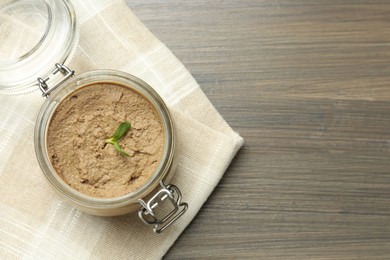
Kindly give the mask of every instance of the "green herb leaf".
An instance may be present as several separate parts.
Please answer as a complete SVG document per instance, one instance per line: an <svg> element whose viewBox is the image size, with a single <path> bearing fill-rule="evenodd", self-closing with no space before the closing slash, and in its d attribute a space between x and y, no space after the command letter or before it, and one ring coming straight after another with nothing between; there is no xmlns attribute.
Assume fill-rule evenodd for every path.
<svg viewBox="0 0 390 260"><path fill-rule="evenodd" d="M120 147L119 143L116 142L113 144L115 149L121 153L123 155L129 157L129 155Z"/></svg>
<svg viewBox="0 0 390 260"><path fill-rule="evenodd" d="M111 144L113 145L115 149L123 155L129 157L129 156L121 147L118 142L123 136L127 134L131 127L131 125L129 122L125 121L126 122L123 122L119 125L114 134L111 138L105 140L106 143Z"/></svg>
<svg viewBox="0 0 390 260"><path fill-rule="evenodd" d="M131 128L131 124L129 122L125 121L126 122L122 122L116 130L112 138L113 139L117 141L119 141L130 129Z"/></svg>

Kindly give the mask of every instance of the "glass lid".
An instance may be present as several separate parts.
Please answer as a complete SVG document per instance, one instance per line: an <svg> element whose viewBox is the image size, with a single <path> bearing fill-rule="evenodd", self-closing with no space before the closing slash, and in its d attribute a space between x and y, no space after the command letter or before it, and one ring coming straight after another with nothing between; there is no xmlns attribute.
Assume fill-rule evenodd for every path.
<svg viewBox="0 0 390 260"><path fill-rule="evenodd" d="M0 93L15 94L26 93L38 89L37 82L38 77L44 78L50 74L54 67L55 63L63 63L68 57L75 44L76 27L74 10L69 0L0 0Z"/></svg>

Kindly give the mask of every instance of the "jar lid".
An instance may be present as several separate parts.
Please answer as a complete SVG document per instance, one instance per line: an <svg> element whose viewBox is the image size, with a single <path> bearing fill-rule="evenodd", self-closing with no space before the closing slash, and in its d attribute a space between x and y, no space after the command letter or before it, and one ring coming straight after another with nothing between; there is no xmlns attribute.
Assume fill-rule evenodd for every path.
<svg viewBox="0 0 390 260"><path fill-rule="evenodd" d="M76 22L74 10L69 0L6 0L0 2L0 33L1 37L0 46L0 93L19 94L30 92L38 89L37 77L46 77L52 72L55 63L64 63L69 56L73 48L76 34Z"/></svg>

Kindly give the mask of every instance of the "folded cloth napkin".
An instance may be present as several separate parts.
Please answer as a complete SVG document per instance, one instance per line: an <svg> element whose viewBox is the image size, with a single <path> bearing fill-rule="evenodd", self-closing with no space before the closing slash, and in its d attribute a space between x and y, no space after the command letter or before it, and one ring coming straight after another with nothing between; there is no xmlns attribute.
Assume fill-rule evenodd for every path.
<svg viewBox="0 0 390 260"><path fill-rule="evenodd" d="M96 69L113 69L125 71L142 79L154 87L166 102L176 123L179 143L181 150L178 156L178 168L171 182L180 187L184 199L189 205L189 209L182 218L162 234L153 234L152 227L142 224L136 213L118 217L98 217L85 214L69 206L60 199L46 181L40 169L35 156L33 138L33 132L36 116L44 100L38 92L15 96L0 96L0 258L68 259L155 259L162 258L169 248L194 217L215 187L234 156L243 143L242 138L230 128L209 101L191 75L166 47L140 22L123 1L97 1L73 0L79 23L79 42L73 57L67 64L78 73Z"/></svg>

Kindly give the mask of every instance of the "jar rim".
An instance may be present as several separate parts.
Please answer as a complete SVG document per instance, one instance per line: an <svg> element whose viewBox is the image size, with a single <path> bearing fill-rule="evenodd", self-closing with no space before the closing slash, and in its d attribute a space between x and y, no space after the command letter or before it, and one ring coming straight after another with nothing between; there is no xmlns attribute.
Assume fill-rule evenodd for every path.
<svg viewBox="0 0 390 260"><path fill-rule="evenodd" d="M23 6L24 1L16 1L4 4L11 5L3 10L21 10L20 12L32 13L36 15L43 15L47 22L46 30L37 43L33 45L20 56L0 63L0 94L25 94L39 89L37 85L37 77L45 78L51 73L53 64L58 63L63 63L70 58L75 48L78 35L75 10L70 0L63 0L59 1L53 0L42 0L40 1L27 1L25 6ZM39 4L46 6L47 13L42 14L42 8L36 6ZM35 30L31 29L28 33L33 34ZM12 44L9 48L16 50ZM0 8L0 16L2 13L3 8ZM16 18L15 22L20 22Z"/></svg>
<svg viewBox="0 0 390 260"><path fill-rule="evenodd" d="M112 70L95 70L78 75L51 93L49 97L43 105L38 115L34 134L35 148L38 161L46 177L56 190L76 204L96 208L114 208L121 207L138 202L139 199L143 198L158 186L160 182L171 170L173 163L175 144L174 140L175 132L173 121L168 109L165 103L158 93L149 85L140 79L130 74L124 72ZM139 93L151 103L159 115L164 129L164 143L163 154L159 165L153 174L144 185L137 189L122 196L110 198L101 198L89 196L78 191L69 186L55 171L51 164L47 151L46 140L48 127L52 116L56 108L61 101L71 93L82 87L97 83L108 83L121 85L127 87Z"/></svg>

